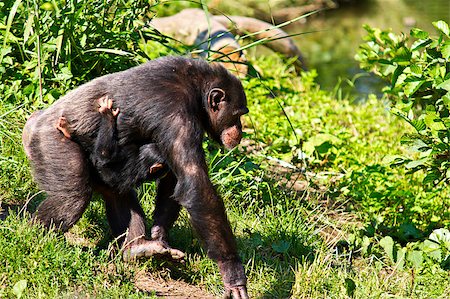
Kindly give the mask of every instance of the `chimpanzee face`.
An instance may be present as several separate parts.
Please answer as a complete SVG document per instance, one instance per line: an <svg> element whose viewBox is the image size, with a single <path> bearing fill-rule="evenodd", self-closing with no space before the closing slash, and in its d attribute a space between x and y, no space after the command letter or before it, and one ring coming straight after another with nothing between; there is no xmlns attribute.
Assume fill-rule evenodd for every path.
<svg viewBox="0 0 450 299"><path fill-rule="evenodd" d="M245 94L239 79L233 78L232 82L227 82L228 87L214 87L210 89L208 96L209 115L211 124L211 131L208 132L211 137L228 149L232 149L239 144L242 137L242 131L241 116L248 113L247 103Z"/></svg>

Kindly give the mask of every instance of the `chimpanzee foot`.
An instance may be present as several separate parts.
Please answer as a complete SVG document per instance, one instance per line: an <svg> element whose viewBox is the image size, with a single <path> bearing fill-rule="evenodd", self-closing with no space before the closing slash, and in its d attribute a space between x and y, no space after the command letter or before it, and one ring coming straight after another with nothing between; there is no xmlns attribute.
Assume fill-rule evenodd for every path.
<svg viewBox="0 0 450 299"><path fill-rule="evenodd" d="M62 132L65 137L69 139L71 138L71 135L69 131L69 126L67 120L64 116L61 116L58 120L58 121L56 125L56 129L57 129Z"/></svg>
<svg viewBox="0 0 450 299"><path fill-rule="evenodd" d="M158 256L167 257L174 260L182 260L185 255L182 251L172 248L165 242L157 240L144 240L137 244L133 244L129 245L124 249L123 256L124 261L128 262L143 257Z"/></svg>
<svg viewBox="0 0 450 299"><path fill-rule="evenodd" d="M98 109L99 112L104 114L110 111L114 117L118 117L117 116L119 112L119 108L113 109L112 108L113 100L108 97L109 96L105 96L98 99L99 108Z"/></svg>

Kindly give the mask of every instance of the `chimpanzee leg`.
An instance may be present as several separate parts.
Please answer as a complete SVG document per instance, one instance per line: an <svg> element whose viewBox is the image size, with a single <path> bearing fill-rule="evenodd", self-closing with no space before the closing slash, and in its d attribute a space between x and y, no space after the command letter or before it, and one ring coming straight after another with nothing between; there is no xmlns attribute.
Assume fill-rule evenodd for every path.
<svg viewBox="0 0 450 299"><path fill-rule="evenodd" d="M76 223L82 215L88 204L91 198L92 192L89 182L89 167L87 161L83 152L79 145L64 137L60 131L58 131L52 121L39 113L29 119L24 129L23 138L23 142L25 150L32 163L33 175L42 190L46 192L48 196L39 206L32 217L48 227L53 224L62 231L66 231Z"/></svg>
<svg viewBox="0 0 450 299"><path fill-rule="evenodd" d="M158 240L150 240L146 239L145 214L140 205L134 189L121 194L105 186L102 186L95 189L103 195L105 201L107 216L114 236L117 237L124 235L121 239L124 249L123 258L127 261L146 256L161 255L168 256L174 259L180 259L184 257L184 253L178 250L170 248L166 243Z"/></svg>
<svg viewBox="0 0 450 299"><path fill-rule="evenodd" d="M144 212L138 201L135 190L130 190L121 194L106 186L102 185L103 186L96 186L96 191L101 193L105 201L107 217L114 237L121 237L121 242L130 243L141 238L145 237L146 230L145 225L145 217Z"/></svg>
<svg viewBox="0 0 450 299"><path fill-rule="evenodd" d="M176 184L176 178L172 172L169 172L166 176L158 180L156 201L155 205L154 216L153 214L154 221L153 226L151 230L151 236L153 240L157 240L165 242L168 242L168 232L174 223L178 218L181 207L179 203L172 198Z"/></svg>

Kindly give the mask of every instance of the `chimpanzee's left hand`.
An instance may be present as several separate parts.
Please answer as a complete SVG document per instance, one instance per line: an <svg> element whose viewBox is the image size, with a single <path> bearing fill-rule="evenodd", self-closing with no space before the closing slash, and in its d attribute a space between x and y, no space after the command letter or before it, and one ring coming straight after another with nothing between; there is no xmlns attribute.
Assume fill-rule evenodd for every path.
<svg viewBox="0 0 450 299"><path fill-rule="evenodd" d="M223 298L226 299L232 299L230 298L237 299L249 299L249 297L247 291L246 286L238 286L236 287L230 288L226 288L225 291Z"/></svg>

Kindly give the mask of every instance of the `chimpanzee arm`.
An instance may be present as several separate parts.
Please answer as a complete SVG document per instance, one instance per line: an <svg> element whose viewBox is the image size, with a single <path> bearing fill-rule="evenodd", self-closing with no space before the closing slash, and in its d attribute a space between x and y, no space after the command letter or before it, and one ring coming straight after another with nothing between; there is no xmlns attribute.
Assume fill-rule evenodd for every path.
<svg viewBox="0 0 450 299"><path fill-rule="evenodd" d="M150 143L139 146L138 155L136 159L127 159L126 164L126 169L125 173L127 178L131 179L133 181L122 180L129 185L136 186L142 183L147 180L155 179L164 175L168 171L168 167L164 164L165 160L162 156L156 144L154 143Z"/></svg>
<svg viewBox="0 0 450 299"><path fill-rule="evenodd" d="M91 154L91 160L95 167L101 171L107 164L117 162L120 158L120 154L119 143L117 133L117 129L116 118L119 112L118 108L114 110L112 108L113 101L106 96L98 99L99 111L101 114L99 129L95 141L93 150Z"/></svg>
<svg viewBox="0 0 450 299"><path fill-rule="evenodd" d="M157 147L155 144L145 144L139 147L135 145L125 146L119 145L119 141L116 121L119 113L119 108L113 109L113 100L106 96L97 100L99 107L98 109L101 115L98 133L94 143L94 148L91 154L90 158L101 178L107 185L117 188L122 191L132 188L147 179L151 179L161 176L164 171L164 160L161 156Z"/></svg>
<svg viewBox="0 0 450 299"><path fill-rule="evenodd" d="M131 145L121 146L120 153L121 157L109 161L105 159L105 163L101 167L97 167L97 171L102 181L107 185L122 192L132 189L147 180L151 180L163 176L168 171L168 167L164 164L165 160L161 155L156 144L152 143L139 146Z"/></svg>
<svg viewBox="0 0 450 299"><path fill-rule="evenodd" d="M205 157L202 147L201 136L195 132L189 133L183 130L187 128L181 128L175 140L170 148L168 159L169 166L175 174L177 181L174 194L174 198L184 207L185 207L190 215L191 222L207 250L209 257L218 262L226 290L229 295L232 291L235 298L248 298L246 295L246 278L243 266L237 252L237 246L229 223L226 215L223 202L217 193L209 178ZM241 294L239 297L235 294Z"/></svg>

